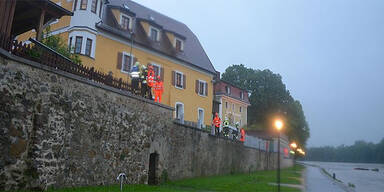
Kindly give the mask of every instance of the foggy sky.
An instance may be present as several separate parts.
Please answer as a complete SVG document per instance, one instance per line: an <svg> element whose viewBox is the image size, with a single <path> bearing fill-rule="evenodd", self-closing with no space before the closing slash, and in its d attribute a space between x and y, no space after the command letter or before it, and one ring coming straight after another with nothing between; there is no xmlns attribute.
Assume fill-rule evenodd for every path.
<svg viewBox="0 0 384 192"><path fill-rule="evenodd" d="M191 1L169 0L134 0L137 2L184 23L196 34L216 69L222 73L230 64L241 64L257 69L269 69L282 75L284 81L294 98L298 99L302 103L307 120L310 126L311 136L308 142L308 146L314 146L352 144L357 140L364 140L377 143L384 137L384 74L384 1L380 0L228 0L195 0Z"/></svg>

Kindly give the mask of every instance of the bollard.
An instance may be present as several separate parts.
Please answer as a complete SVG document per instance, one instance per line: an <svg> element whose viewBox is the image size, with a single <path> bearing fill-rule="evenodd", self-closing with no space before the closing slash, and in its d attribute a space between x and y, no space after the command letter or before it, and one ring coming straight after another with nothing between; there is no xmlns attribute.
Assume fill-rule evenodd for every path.
<svg viewBox="0 0 384 192"><path fill-rule="evenodd" d="M122 192L123 187L123 183L124 179L127 179L125 173L120 173L117 178L118 181L119 179L120 183L120 191Z"/></svg>
<svg viewBox="0 0 384 192"><path fill-rule="evenodd" d="M336 179L336 176L334 172L333 175L333 179Z"/></svg>

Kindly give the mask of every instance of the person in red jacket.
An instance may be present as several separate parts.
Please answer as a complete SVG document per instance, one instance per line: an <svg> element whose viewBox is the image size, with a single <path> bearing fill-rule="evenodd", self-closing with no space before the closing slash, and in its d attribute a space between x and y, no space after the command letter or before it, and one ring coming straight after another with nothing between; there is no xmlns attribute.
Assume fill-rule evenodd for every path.
<svg viewBox="0 0 384 192"><path fill-rule="evenodd" d="M215 129L215 134L218 135L219 134L219 130L221 122L221 120L218 116L218 113L215 113L215 116L213 120L213 124Z"/></svg>
<svg viewBox="0 0 384 192"><path fill-rule="evenodd" d="M152 100L153 99L152 94L152 88L154 87L155 81L155 73L153 69L153 66L152 65L148 65L148 70L146 80L147 78L148 92L148 98Z"/></svg>
<svg viewBox="0 0 384 192"><path fill-rule="evenodd" d="M240 134L241 132L240 141L243 142L245 141L245 130L242 128L241 127Z"/></svg>
<svg viewBox="0 0 384 192"><path fill-rule="evenodd" d="M163 83L160 78L160 76L158 76L154 85L155 98L155 102L161 103L161 98L163 91Z"/></svg>

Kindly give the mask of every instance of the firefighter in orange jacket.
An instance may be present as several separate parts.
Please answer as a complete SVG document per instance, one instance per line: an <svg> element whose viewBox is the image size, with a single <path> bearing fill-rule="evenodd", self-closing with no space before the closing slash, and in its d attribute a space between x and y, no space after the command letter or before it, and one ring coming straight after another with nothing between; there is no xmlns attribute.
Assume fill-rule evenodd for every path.
<svg viewBox="0 0 384 192"><path fill-rule="evenodd" d="M163 83L160 78L160 76L158 76L154 85L155 98L155 102L157 102L161 103L161 98L163 91Z"/></svg>
<svg viewBox="0 0 384 192"><path fill-rule="evenodd" d="M215 116L213 120L213 124L215 128L215 134L218 135L219 133L220 126L221 122L221 120L218 116L218 113L215 113Z"/></svg>
<svg viewBox="0 0 384 192"><path fill-rule="evenodd" d="M152 94L152 90L151 90L155 83L155 73L153 69L153 66L152 65L148 65L148 70L146 80L147 78L148 94L148 98L152 100L153 99Z"/></svg>
<svg viewBox="0 0 384 192"><path fill-rule="evenodd" d="M245 141L245 130L242 128L241 127L240 134L241 132L240 141L243 142Z"/></svg>

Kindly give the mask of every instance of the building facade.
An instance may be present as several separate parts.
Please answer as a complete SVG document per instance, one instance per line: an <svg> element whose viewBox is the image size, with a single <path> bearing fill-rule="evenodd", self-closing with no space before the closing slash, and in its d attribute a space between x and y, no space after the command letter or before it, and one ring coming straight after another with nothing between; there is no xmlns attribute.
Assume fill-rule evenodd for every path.
<svg viewBox="0 0 384 192"><path fill-rule="evenodd" d="M232 124L234 127L237 122L241 128L247 125L247 109L250 104L248 97L248 92L245 90L233 85L230 83L223 80L218 80L214 85L214 102L213 102L215 106L213 112L218 112L219 116L222 120L228 119L231 126Z"/></svg>
<svg viewBox="0 0 384 192"><path fill-rule="evenodd" d="M125 80L129 80L129 73L136 60L145 65L149 64L153 65L156 73L164 81L164 90L161 103L175 108L174 117L183 122L197 122L198 126L210 125L212 116L211 117L213 94L213 79L215 75L215 70L199 41L191 30L184 24L150 9L130 0L52 0L57 4L75 13L72 17L63 17L58 20L51 21L50 25L52 34L61 36L68 44L72 52L80 55L83 64L106 73L112 73L114 77L121 78ZM18 39L25 40L36 35L31 31L19 36Z"/></svg>

